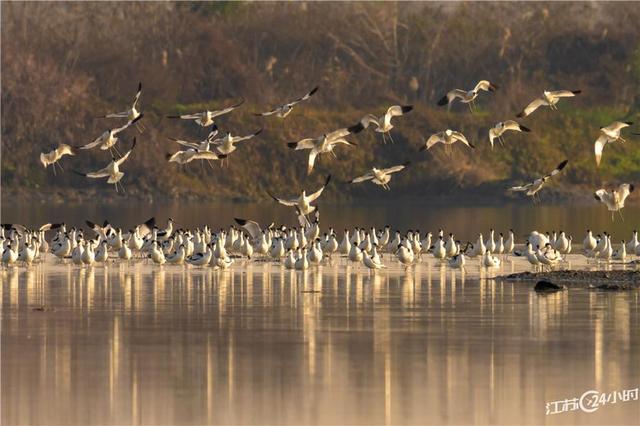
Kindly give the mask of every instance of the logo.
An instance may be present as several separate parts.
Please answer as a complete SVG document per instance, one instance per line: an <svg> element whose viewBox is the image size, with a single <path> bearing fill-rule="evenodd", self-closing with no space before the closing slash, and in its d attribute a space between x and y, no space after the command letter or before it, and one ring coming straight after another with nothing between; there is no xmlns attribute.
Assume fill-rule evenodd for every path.
<svg viewBox="0 0 640 426"><path fill-rule="evenodd" d="M640 388L636 388L618 391L613 391L606 393L595 390L589 390L585 392L580 396L546 403L546 415L560 414L560 413L580 410L586 413L592 413L604 406L614 404L621 402L638 401L639 398Z"/></svg>

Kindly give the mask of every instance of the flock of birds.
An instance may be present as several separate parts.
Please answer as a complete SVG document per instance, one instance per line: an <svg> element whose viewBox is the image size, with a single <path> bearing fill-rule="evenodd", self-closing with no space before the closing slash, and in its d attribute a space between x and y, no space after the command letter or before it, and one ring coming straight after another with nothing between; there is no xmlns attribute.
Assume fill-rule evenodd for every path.
<svg viewBox="0 0 640 426"><path fill-rule="evenodd" d="M51 254L62 261L81 266L119 262L128 264L135 261L161 265L166 264L227 269L236 261L276 262L287 269L304 270L326 263L332 264L334 256L370 270L382 269L395 259L406 268L421 262L426 257L431 257L454 268L464 268L469 259L478 258L482 267L499 267L502 261L511 255L524 257L536 270L556 267L566 261L569 254L580 254L597 262L625 261L628 255L640 256L640 244L636 230L628 242L622 241L617 249L607 232L595 236L588 230L580 250L573 251L573 237L562 232L542 233L534 231L524 239L524 249L516 250L516 238L512 229L506 237L491 230L486 238L480 233L476 242L463 244L450 233L439 230L435 236L430 232L424 235L418 230L410 230L403 234L387 226L382 230L356 228L352 230L345 229L341 239L331 227L322 236L317 209L311 223L300 222L300 227L273 226L262 227L254 221L236 218L236 225L214 231L208 226L192 229L182 229L170 218L164 228L158 228L154 217L125 232L106 221L101 225L86 221L93 234L88 237L82 229L61 224L46 224L37 229L30 229L13 223L0 226L0 242L2 249L2 264L6 267L19 264L29 267L34 263L46 261L46 255Z"/></svg>
<svg viewBox="0 0 640 426"><path fill-rule="evenodd" d="M73 172L92 179L107 178L107 182L124 191L122 166L131 155L136 145L135 136L129 149L122 155L118 148L119 134L135 124L140 132L144 129L140 121L144 115L140 110L141 82L130 107L120 112L107 114L100 117L127 120L122 126L108 129L93 141L87 144L73 147L67 144L60 144L52 151L40 154L40 160L44 167L63 168L58 162L66 155L76 155L77 151L98 148L111 154L111 161L103 168L90 172ZM243 105L244 99L237 103L218 110L210 110L180 115L169 115L168 118L192 121L203 128L211 128L205 140L195 142L169 138L184 148L166 156L168 161L180 164L186 164L196 160L205 160L211 167L213 161L226 159L237 150L240 142L248 141L260 135L263 129L244 136L233 135L228 131L221 137L216 121L219 117L232 112ZM413 111L412 105L393 105L382 115L367 114L354 125L290 143L288 147L294 150L308 150L307 174L311 174L318 156L331 153L335 157L335 150L338 145L356 146L348 137L372 126L376 132L381 133L383 142L394 141L390 131L394 128L392 120ZM453 89L438 101L438 105L451 107L456 101L469 105L469 111L474 112L476 100L481 92L492 92L498 89L497 85L487 80L480 80L472 90ZM351 185L369 180L387 190L393 174L403 171L411 162L407 161L402 164L383 167L374 166L367 172L348 181ZM546 91L527 105L516 117L522 118L528 116L544 105L556 111L559 100L581 94L580 90ZM612 213L621 211L634 186L626 183L610 190L602 188L593 193L595 198L605 204ZM601 129L594 145L596 164L600 164L604 147L608 144L626 141L621 135L622 130L634 123L617 121ZM453 144L459 142L470 148L476 148L462 132L446 129L429 136L419 150L428 150L440 143L444 145L446 152L450 154ZM325 185L309 196L304 189L299 196L286 198L269 195L283 205L295 207L298 215L305 216L314 211L312 203L319 197L330 180L328 175ZM562 171L569 161L564 160L551 172L525 184L507 188L513 192L523 192L536 203L539 199L539 192L550 179ZM529 128L514 120L506 120L489 129L489 140L492 150L496 140L503 145L505 132L530 132ZM256 115L265 117L274 116L284 120L292 111L295 106L307 101L319 90L315 87L303 96Z"/></svg>

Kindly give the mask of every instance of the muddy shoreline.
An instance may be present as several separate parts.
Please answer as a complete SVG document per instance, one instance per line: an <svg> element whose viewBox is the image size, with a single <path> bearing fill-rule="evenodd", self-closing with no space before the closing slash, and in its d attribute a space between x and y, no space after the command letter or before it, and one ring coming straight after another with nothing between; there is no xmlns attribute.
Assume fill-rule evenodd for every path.
<svg viewBox="0 0 640 426"><path fill-rule="evenodd" d="M567 270L534 273L526 271L495 277L495 281L535 283L541 281L546 281L570 288L584 288L600 290L629 290L640 289L640 270L617 270L603 271ZM633 267L637 267L639 264L629 264Z"/></svg>

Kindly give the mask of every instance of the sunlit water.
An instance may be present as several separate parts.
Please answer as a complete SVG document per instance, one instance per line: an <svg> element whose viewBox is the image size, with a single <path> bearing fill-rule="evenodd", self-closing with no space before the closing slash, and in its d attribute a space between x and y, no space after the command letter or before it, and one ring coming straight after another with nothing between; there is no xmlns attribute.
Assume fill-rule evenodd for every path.
<svg viewBox="0 0 640 426"><path fill-rule="evenodd" d="M607 392L640 386L640 291L604 292L576 288L550 295L536 295L529 284L492 281L493 276L530 268L522 259L504 263L500 270L486 271L471 260L464 275L427 258L407 271L385 257L390 269L373 274L340 261L304 272L290 272L273 263L235 264L230 271L140 264L85 268L50 263L30 268L10 268L0 273L2 301L1 346L1 424L12 424L448 424L637 424L640 414L639 401L604 406L591 414L578 411L545 416L545 403L579 396L591 389ZM495 208L455 208L407 204L394 206L326 206L320 209L323 227L383 226L389 224L398 229L447 230L462 239L475 239L476 232L515 230L519 236L533 229L563 229L575 235L578 247L586 228L612 231L615 241L629 237L640 217L640 210L626 209L626 220L612 223L610 215L600 207L510 206ZM161 205L10 206L2 205L2 222L17 222L32 226L51 221L82 225L85 219L110 221L126 228L155 215L161 223L171 216L184 227L197 225L228 226L235 217L253 218L264 224L274 221L294 224L290 210L271 205L201 205L183 204ZM580 256L573 256L572 266L585 266Z"/></svg>
<svg viewBox="0 0 640 426"><path fill-rule="evenodd" d="M293 272L271 263L236 264L226 272L180 266L114 265L88 268L50 264L2 271L2 310L2 424L444 424L637 424L640 407L637 401L605 406L590 414L577 411L545 416L545 403L581 395L588 390L612 391L637 387L640 383L640 292L603 292L576 288L550 295L536 295L530 284L497 282L489 277L529 268L522 260L504 263L500 270L487 271L471 260L464 275L427 258L419 265L406 271L387 258L391 268L373 275L340 261L304 272ZM44 304L46 311L33 310Z"/></svg>
<svg viewBox="0 0 640 426"><path fill-rule="evenodd" d="M364 204L320 204L322 228L334 227L340 235L345 227L352 228L356 226L380 229L387 225L399 230L419 229L422 233L444 229L462 240L476 240L478 232L487 233L491 227L506 234L512 228L520 238L533 229L541 231L563 230L581 242L587 229L599 232L606 230L614 235L614 240L629 239L633 230L640 226L640 206L625 207L623 221L617 214L613 222L610 214L603 205L544 205L522 204L491 207L450 206L427 201L421 202L399 202L383 203L372 201ZM34 227L49 222L63 222L82 227L87 219L99 223L106 219L125 230L155 216L159 226L165 226L167 218L171 217L183 227L193 227L207 224L215 229L231 225L236 217L255 220L264 226L274 222L278 224L297 225L294 209L271 202L263 203L205 203L179 202L168 204L149 204L134 202L103 204L98 199L93 203L53 205L15 203L4 202L0 210L2 223L19 223Z"/></svg>

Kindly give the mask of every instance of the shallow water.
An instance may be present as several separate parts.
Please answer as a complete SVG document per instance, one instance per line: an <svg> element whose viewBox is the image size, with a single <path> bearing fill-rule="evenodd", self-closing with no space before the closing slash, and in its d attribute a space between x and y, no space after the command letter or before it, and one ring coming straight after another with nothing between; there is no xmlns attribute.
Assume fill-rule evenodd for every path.
<svg viewBox="0 0 640 426"><path fill-rule="evenodd" d="M637 424L640 408L638 400L607 405L590 414L579 411L546 416L545 403L579 396L591 389L607 392L640 386L640 291L610 292L577 289L539 297L528 284L496 282L488 277L529 268L522 260L505 263L500 270L486 271L471 261L464 275L428 259L407 272L390 261L391 269L372 275L341 263L303 272L292 272L270 263L236 264L229 271L176 267L153 267L141 264L83 268L67 265L39 265L29 269L11 268L2 272L1 372L2 424L431 424ZM32 310L45 304L46 311Z"/></svg>
<svg viewBox="0 0 640 426"><path fill-rule="evenodd" d="M497 207L483 206L477 207L439 204L435 202L407 202L381 203L374 200L367 204L320 204L322 229L333 227L341 234L342 229L357 226L368 228L373 226L379 229L387 225L399 230L416 229L434 232L441 228L454 233L459 239L476 241L478 232L486 233L492 228L506 234L512 228L520 238L534 229L542 231L562 230L574 236L574 240L581 242L587 229L591 229L596 233L606 230L614 235L614 240L629 239L632 231L640 226L640 206L634 205L624 208L624 221L617 214L613 222L610 214L603 205L555 205L511 204ZM172 217L182 227L194 227L206 224L215 229L231 225L235 217L256 220L265 227L272 222L278 224L297 225L294 209L271 202L261 203L198 203L182 202L167 204L123 203L103 204L97 199L95 203L55 205L50 206L19 203L2 203L0 218L2 223L19 223L32 227L37 227L46 222L64 222L76 226L84 226L85 220L101 223L105 219L126 230L152 217L156 217L159 227L165 227L167 218Z"/></svg>

